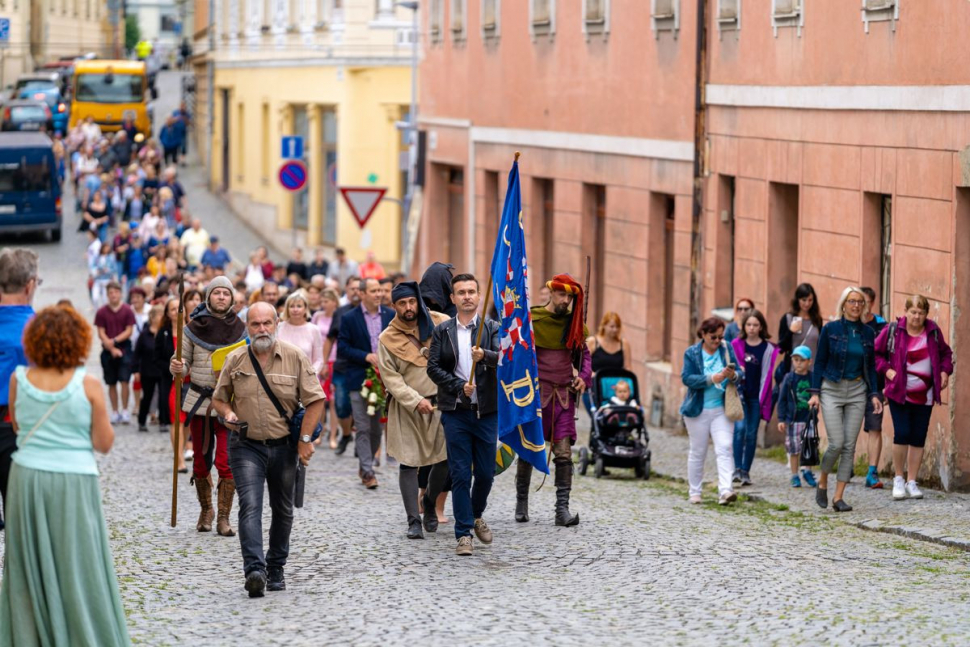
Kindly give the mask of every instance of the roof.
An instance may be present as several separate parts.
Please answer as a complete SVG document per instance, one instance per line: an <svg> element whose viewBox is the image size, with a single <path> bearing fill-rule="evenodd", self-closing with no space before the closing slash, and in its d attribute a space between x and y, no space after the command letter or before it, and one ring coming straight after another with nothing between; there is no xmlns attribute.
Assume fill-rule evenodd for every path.
<svg viewBox="0 0 970 647"><path fill-rule="evenodd" d="M14 99L4 102L4 107L36 106L46 107L46 103L40 100L32 99L26 99L23 98L19 99Z"/></svg>
<svg viewBox="0 0 970 647"><path fill-rule="evenodd" d="M94 60L80 60L75 62L74 67L75 76L86 72L91 73L105 73L109 67L114 73L127 74L144 74L146 70L145 63L140 61L116 60L107 60L98 59Z"/></svg>
<svg viewBox="0 0 970 647"><path fill-rule="evenodd" d="M18 78L18 80L42 80L56 82L59 75L59 71L53 70L52 71L27 73L21 74Z"/></svg>
<svg viewBox="0 0 970 647"><path fill-rule="evenodd" d="M0 132L0 149L42 147L50 148L52 145L52 140L46 134L35 132Z"/></svg>

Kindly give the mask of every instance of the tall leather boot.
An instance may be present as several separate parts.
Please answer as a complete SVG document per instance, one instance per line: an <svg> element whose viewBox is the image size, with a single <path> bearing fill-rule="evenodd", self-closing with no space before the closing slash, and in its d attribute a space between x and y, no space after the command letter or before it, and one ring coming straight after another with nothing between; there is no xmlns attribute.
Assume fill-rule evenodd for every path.
<svg viewBox="0 0 970 647"><path fill-rule="evenodd" d="M571 526L578 525L579 521L579 514L570 514L569 507L569 501L573 472L572 461L558 458L554 460L555 466L556 504L555 525L560 526Z"/></svg>
<svg viewBox="0 0 970 647"><path fill-rule="evenodd" d="M212 503L212 481L210 475L204 479L200 479L193 476L192 480L195 485L201 509L196 528L198 532L210 532L212 529L212 522L214 517L214 513Z"/></svg>
<svg viewBox="0 0 970 647"><path fill-rule="evenodd" d="M234 479L220 479L218 486L218 506L217 531L219 535L229 537L235 536L235 533L231 527L229 521L230 514L234 497L235 487Z"/></svg>
<svg viewBox="0 0 970 647"><path fill-rule="evenodd" d="M518 522L529 522L528 509L528 500L531 477L533 469L532 465L520 458L517 462L517 468L515 481L516 489L516 497L515 520Z"/></svg>

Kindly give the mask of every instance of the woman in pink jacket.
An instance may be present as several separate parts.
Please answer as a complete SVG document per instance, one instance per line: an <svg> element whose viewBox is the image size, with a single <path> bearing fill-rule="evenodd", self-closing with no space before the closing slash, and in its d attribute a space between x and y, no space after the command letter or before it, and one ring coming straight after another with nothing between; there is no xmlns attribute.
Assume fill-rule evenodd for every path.
<svg viewBox="0 0 970 647"><path fill-rule="evenodd" d="M929 301L919 294L907 298L905 316L885 327L875 341L875 357L877 373L885 377L885 392L894 426L893 461L895 471L893 499L915 498L919 500L923 496L916 483L930 421L933 405L940 404L942 391L947 388L949 377L953 372L952 352L937 324L928 318Z"/></svg>
<svg viewBox="0 0 970 647"><path fill-rule="evenodd" d="M768 341L770 335L764 315L758 309L752 309L741 320L741 334L731 343L745 376L744 386L740 394L744 407L744 419L735 424L733 447L735 463L734 482L740 482L742 486L751 485L750 471L755 452L758 430L762 420L770 420L773 408L772 379L779 352L778 347Z"/></svg>

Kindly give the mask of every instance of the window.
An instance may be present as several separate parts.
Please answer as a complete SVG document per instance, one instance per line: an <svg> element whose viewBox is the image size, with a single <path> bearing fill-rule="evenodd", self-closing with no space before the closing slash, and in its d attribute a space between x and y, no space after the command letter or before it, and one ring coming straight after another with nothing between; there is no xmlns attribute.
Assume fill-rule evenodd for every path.
<svg viewBox="0 0 970 647"><path fill-rule="evenodd" d="M271 148L270 131L270 104L266 102L262 103L261 122L262 140L261 145L262 149L261 160L261 179L264 184L268 184L270 175L270 161L273 155Z"/></svg>
<svg viewBox="0 0 970 647"><path fill-rule="evenodd" d="M482 36L486 39L491 38L498 38L500 29L501 0L482 0L481 7Z"/></svg>
<svg viewBox="0 0 970 647"><path fill-rule="evenodd" d="M429 31L432 42L440 42L442 37L443 5L444 0L431 0L429 7Z"/></svg>
<svg viewBox="0 0 970 647"><path fill-rule="evenodd" d="M237 135L234 142L237 146L236 150L237 180L241 183L244 179L244 171L246 147L245 146L245 106L243 102L237 103Z"/></svg>
<svg viewBox="0 0 970 647"><path fill-rule="evenodd" d="M718 0L718 9L717 22L719 32L740 30L741 22L741 0Z"/></svg>
<svg viewBox="0 0 970 647"><path fill-rule="evenodd" d="M466 33L466 14L467 0L451 0L451 18L450 22L453 41L464 41Z"/></svg>
<svg viewBox="0 0 970 647"><path fill-rule="evenodd" d="M262 12L261 15L260 29L264 32L268 32L273 22L273 17L272 0L262 0L261 5Z"/></svg>
<svg viewBox="0 0 970 647"><path fill-rule="evenodd" d="M651 0L651 19L656 38L659 38L661 32L666 31L671 31L676 39L679 28L679 21L680 17L679 6L679 0Z"/></svg>
<svg viewBox="0 0 970 647"><path fill-rule="evenodd" d="M529 0L529 5L530 33L532 36L543 35L554 35L555 29L556 9L555 0Z"/></svg>
<svg viewBox="0 0 970 647"><path fill-rule="evenodd" d="M174 32L176 28L177 17L173 15L162 15L160 18L160 31L165 32Z"/></svg>
<svg viewBox="0 0 970 647"><path fill-rule="evenodd" d="M772 0L772 25L775 37L777 37L779 27L795 27L796 31L796 35L800 36L804 21L802 0Z"/></svg>
<svg viewBox="0 0 970 647"><path fill-rule="evenodd" d="M140 75L85 73L77 77L75 100L81 102L110 103L138 103L142 101L144 96L144 77Z"/></svg>
<svg viewBox="0 0 970 647"><path fill-rule="evenodd" d="M375 0L376 4L375 9L375 15L378 20L394 20L394 4L393 0Z"/></svg>
<svg viewBox="0 0 970 647"><path fill-rule="evenodd" d="M870 22L890 21L892 31L895 31L897 21L899 17L899 0L862 0L862 18L865 28L865 33L869 33Z"/></svg>
<svg viewBox="0 0 970 647"><path fill-rule="evenodd" d="M588 36L592 34L607 34L609 30L610 6L610 0L583 0L583 32Z"/></svg>

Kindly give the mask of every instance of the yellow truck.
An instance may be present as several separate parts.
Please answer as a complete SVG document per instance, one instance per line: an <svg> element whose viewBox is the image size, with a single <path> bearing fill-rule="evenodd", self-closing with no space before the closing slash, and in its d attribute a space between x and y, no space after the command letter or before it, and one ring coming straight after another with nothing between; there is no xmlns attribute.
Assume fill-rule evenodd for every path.
<svg viewBox="0 0 970 647"><path fill-rule="evenodd" d="M150 138L152 125L149 104L149 91L146 64L140 61L116 60L92 60L75 62L70 125L71 129L90 115L103 131L110 132L119 130L125 117L132 117L139 132Z"/></svg>

